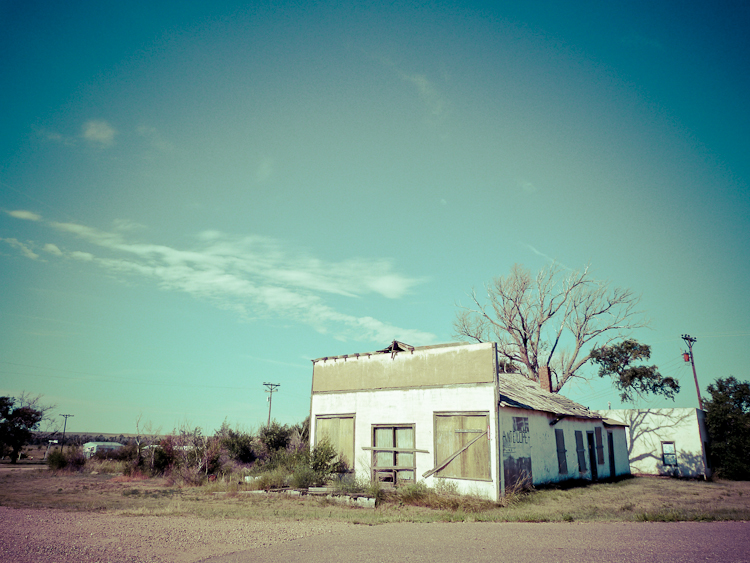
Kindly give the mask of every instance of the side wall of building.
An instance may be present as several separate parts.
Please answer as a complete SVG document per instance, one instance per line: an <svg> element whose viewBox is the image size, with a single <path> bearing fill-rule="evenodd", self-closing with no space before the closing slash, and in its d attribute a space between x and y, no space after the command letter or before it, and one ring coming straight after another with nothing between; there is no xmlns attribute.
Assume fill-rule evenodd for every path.
<svg viewBox="0 0 750 563"><path fill-rule="evenodd" d="M503 466L506 488L512 488L516 481L530 475L532 483L536 485L575 479L592 479L592 453L597 479L630 474L625 429L620 426L605 426L602 421L568 417L557 420L553 414L523 409L500 408ZM593 449L589 449L589 434L593 441ZM612 451L610 447L609 434L612 434ZM580 457L578 447L582 448ZM611 466L614 458L614 470Z"/></svg>
<svg viewBox="0 0 750 563"><path fill-rule="evenodd" d="M672 408L670 409L629 409L598 411L602 415L620 420L630 425L627 434L627 444L630 460L630 468L633 473L660 475L674 475L684 477L698 477L710 474L705 457L707 434L705 428L705 412L692 408Z"/></svg>

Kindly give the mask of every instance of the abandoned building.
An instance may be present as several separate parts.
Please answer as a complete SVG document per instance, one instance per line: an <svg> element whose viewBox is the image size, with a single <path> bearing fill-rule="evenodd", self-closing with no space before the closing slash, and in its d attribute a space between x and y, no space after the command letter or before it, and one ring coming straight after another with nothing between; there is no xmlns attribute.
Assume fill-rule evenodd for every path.
<svg viewBox="0 0 750 563"><path fill-rule="evenodd" d="M708 478L712 474L707 457L708 436L705 425L705 411L695 408L657 408L653 409L625 409L596 411L603 416L616 418L628 424L627 440L631 472L635 474L662 475L696 478Z"/></svg>
<svg viewBox="0 0 750 563"><path fill-rule="evenodd" d="M459 492L475 494L498 501L508 488L524 483L539 484L574 479L596 480L630 473L624 424L606 418L550 390L549 370L542 369L542 385L515 373L499 373L496 343L457 343L415 347L396 341L382 351L313 359L311 410L311 435L316 443L327 436L356 476L375 479L388 484L411 483L423 480L431 486L436 478L454 481Z"/></svg>

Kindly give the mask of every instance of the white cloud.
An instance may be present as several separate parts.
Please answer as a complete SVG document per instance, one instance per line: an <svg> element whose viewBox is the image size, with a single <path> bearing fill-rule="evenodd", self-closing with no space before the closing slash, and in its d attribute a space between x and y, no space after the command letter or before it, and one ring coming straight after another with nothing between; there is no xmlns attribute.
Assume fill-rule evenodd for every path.
<svg viewBox="0 0 750 563"><path fill-rule="evenodd" d="M386 341L395 338L418 344L433 341L433 334L415 330L396 327L368 316L359 317L339 312L326 301L334 296L357 298L375 294L391 300L403 297L424 280L397 273L389 260L356 258L335 262L326 262L302 252L287 249L280 241L260 236L233 236L214 230L199 232L190 248L182 249L134 240L135 232L127 227L130 223L117 222L118 232L101 230L76 223L49 222L53 228L91 246L88 250L62 251L56 244L47 244L44 248L48 253L79 261L95 263L112 273L154 280L161 289L185 292L248 318L272 315L303 322L322 332L330 332L342 339Z"/></svg>
<svg viewBox="0 0 750 563"><path fill-rule="evenodd" d="M42 247L44 251L57 256L62 256L63 254L62 252L57 245L49 243Z"/></svg>
<svg viewBox="0 0 750 563"><path fill-rule="evenodd" d="M74 251L69 254L74 259L84 261L90 261L94 260L94 255L90 253L86 252L78 251Z"/></svg>
<svg viewBox="0 0 750 563"><path fill-rule="evenodd" d="M524 193L532 194L537 192L537 188L532 182L525 179L520 179L516 181L518 185Z"/></svg>
<svg viewBox="0 0 750 563"><path fill-rule="evenodd" d="M107 121L101 120L89 120L82 125L82 135L85 140L103 146L108 146L113 143L116 131Z"/></svg>
<svg viewBox="0 0 750 563"><path fill-rule="evenodd" d="M11 246L20 250L22 254L28 258L36 260L40 257L35 253L29 245L21 242L14 238L0 238L1 241L5 242Z"/></svg>
<svg viewBox="0 0 750 563"><path fill-rule="evenodd" d="M14 218L26 220L37 221L41 220L42 218L41 216L35 213L29 211L23 210L16 210L12 211L7 211L6 213Z"/></svg>

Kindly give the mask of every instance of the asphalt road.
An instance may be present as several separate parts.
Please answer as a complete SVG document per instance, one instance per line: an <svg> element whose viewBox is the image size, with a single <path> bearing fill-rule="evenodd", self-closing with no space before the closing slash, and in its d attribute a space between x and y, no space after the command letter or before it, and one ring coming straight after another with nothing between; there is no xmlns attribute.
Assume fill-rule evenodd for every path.
<svg viewBox="0 0 750 563"><path fill-rule="evenodd" d="M671 563L710 561L726 563L750 562L750 522L692 523L478 523L393 524L356 527L345 533L317 536L204 560L208 563L285 562L323 563L394 562L455 563L511 562L516 563L595 563L610 562L625 563L648 562Z"/></svg>

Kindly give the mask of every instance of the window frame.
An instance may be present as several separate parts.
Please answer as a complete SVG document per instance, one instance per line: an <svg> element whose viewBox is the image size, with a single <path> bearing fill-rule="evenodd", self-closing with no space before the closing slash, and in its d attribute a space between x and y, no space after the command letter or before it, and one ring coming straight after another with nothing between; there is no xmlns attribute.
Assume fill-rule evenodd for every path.
<svg viewBox="0 0 750 563"><path fill-rule="evenodd" d="M405 483L416 483L416 430L416 423L403 423L393 424L388 423L384 424L371 424L371 431L371 455L371 480L383 483L390 483L394 486ZM385 429L392 429L392 446L381 446L376 444L376 433ZM406 448L398 446L398 430L411 429L412 448ZM378 465L378 454L388 454L392 455L392 465ZM399 465L399 454L411 454L411 465ZM406 478L402 475L411 472L412 478Z"/></svg>
<svg viewBox="0 0 750 563"><path fill-rule="evenodd" d="M664 466L672 467L676 467L678 465L677 460L677 452L676 445L674 441L661 441L662 455L662 462ZM671 445L673 452L669 453L665 451L665 446L669 446ZM669 457L673 458L673 463L668 462L667 459Z"/></svg>

